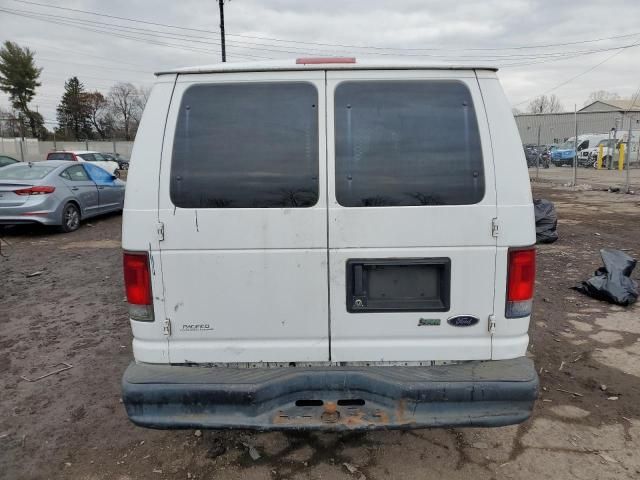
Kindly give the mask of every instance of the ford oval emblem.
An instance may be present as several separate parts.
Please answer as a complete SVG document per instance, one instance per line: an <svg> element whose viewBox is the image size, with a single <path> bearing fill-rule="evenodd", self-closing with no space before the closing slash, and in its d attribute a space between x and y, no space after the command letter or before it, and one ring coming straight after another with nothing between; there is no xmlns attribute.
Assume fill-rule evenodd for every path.
<svg viewBox="0 0 640 480"><path fill-rule="evenodd" d="M469 327L475 325L480 321L477 317L469 315L460 315L458 316L452 317L447 320L447 323L453 326L458 327Z"/></svg>

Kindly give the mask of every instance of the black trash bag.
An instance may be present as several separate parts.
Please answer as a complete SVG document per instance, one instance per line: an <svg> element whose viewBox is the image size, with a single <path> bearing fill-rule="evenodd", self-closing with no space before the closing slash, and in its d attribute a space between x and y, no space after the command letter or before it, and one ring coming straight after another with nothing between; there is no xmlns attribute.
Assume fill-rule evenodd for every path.
<svg viewBox="0 0 640 480"><path fill-rule="evenodd" d="M534 206L536 230L536 243L553 243L558 239L557 228L557 216L553 202L545 199L533 199Z"/></svg>
<svg viewBox="0 0 640 480"><path fill-rule="evenodd" d="M574 289L591 297L624 306L628 306L636 302L638 295L638 283L629 277L636 265L636 260L622 251L614 249L601 249L600 252L604 265L597 270L594 276L578 285Z"/></svg>

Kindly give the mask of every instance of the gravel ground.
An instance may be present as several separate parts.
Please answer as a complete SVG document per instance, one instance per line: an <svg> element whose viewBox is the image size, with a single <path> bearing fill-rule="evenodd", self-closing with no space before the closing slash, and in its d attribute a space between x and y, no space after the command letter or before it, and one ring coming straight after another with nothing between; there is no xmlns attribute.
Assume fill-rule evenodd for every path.
<svg viewBox="0 0 640 480"><path fill-rule="evenodd" d="M585 479L631 479L640 477L640 307L625 309L593 300L569 289L579 281L588 277L600 264L598 249L606 246L625 249L640 258L640 197L594 191L577 191L541 185L535 187L536 196L552 199L558 207L560 241L539 247L537 294L532 324L530 352L540 372L542 391L532 419L522 425L493 429L440 429L353 434L157 431L138 428L129 423L120 400L120 376L133 357L121 276L120 215L93 220L73 234L61 235L37 227L4 230L0 262L0 476L7 479L58 478L83 479L386 479L504 479L574 478ZM24 380L55 370L60 361L70 363L73 368L33 383ZM260 458L252 460L250 447L259 453Z"/></svg>

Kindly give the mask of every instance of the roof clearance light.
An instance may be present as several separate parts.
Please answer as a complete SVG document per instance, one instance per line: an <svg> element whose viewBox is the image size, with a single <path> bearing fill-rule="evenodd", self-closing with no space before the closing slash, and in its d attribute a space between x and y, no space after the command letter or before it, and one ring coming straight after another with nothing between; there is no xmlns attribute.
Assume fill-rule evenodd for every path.
<svg viewBox="0 0 640 480"><path fill-rule="evenodd" d="M355 57L311 57L309 58L300 58L296 59L296 64L302 65L323 64L355 64L356 62Z"/></svg>

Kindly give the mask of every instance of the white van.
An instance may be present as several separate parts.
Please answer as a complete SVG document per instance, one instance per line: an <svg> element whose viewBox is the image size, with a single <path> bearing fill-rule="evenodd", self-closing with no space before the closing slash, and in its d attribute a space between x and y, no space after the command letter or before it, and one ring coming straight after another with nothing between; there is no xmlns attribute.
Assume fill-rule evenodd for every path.
<svg viewBox="0 0 640 480"><path fill-rule="evenodd" d="M442 426L497 426L522 422L530 416L539 387L534 364L526 355L535 276L535 225L530 186L519 135L510 108L493 68L377 63L332 58L245 64L228 63L159 73L137 133L128 180L123 221L124 271L135 359L123 376L123 400L130 419L136 424L153 428L360 429Z"/></svg>
<svg viewBox="0 0 640 480"><path fill-rule="evenodd" d="M595 152L596 156L600 144L602 143L606 146L609 136L608 132L603 134L586 134L578 136L578 148L579 164L587 166L591 166L590 158ZM575 145L575 137L571 137L568 142L572 141Z"/></svg>

